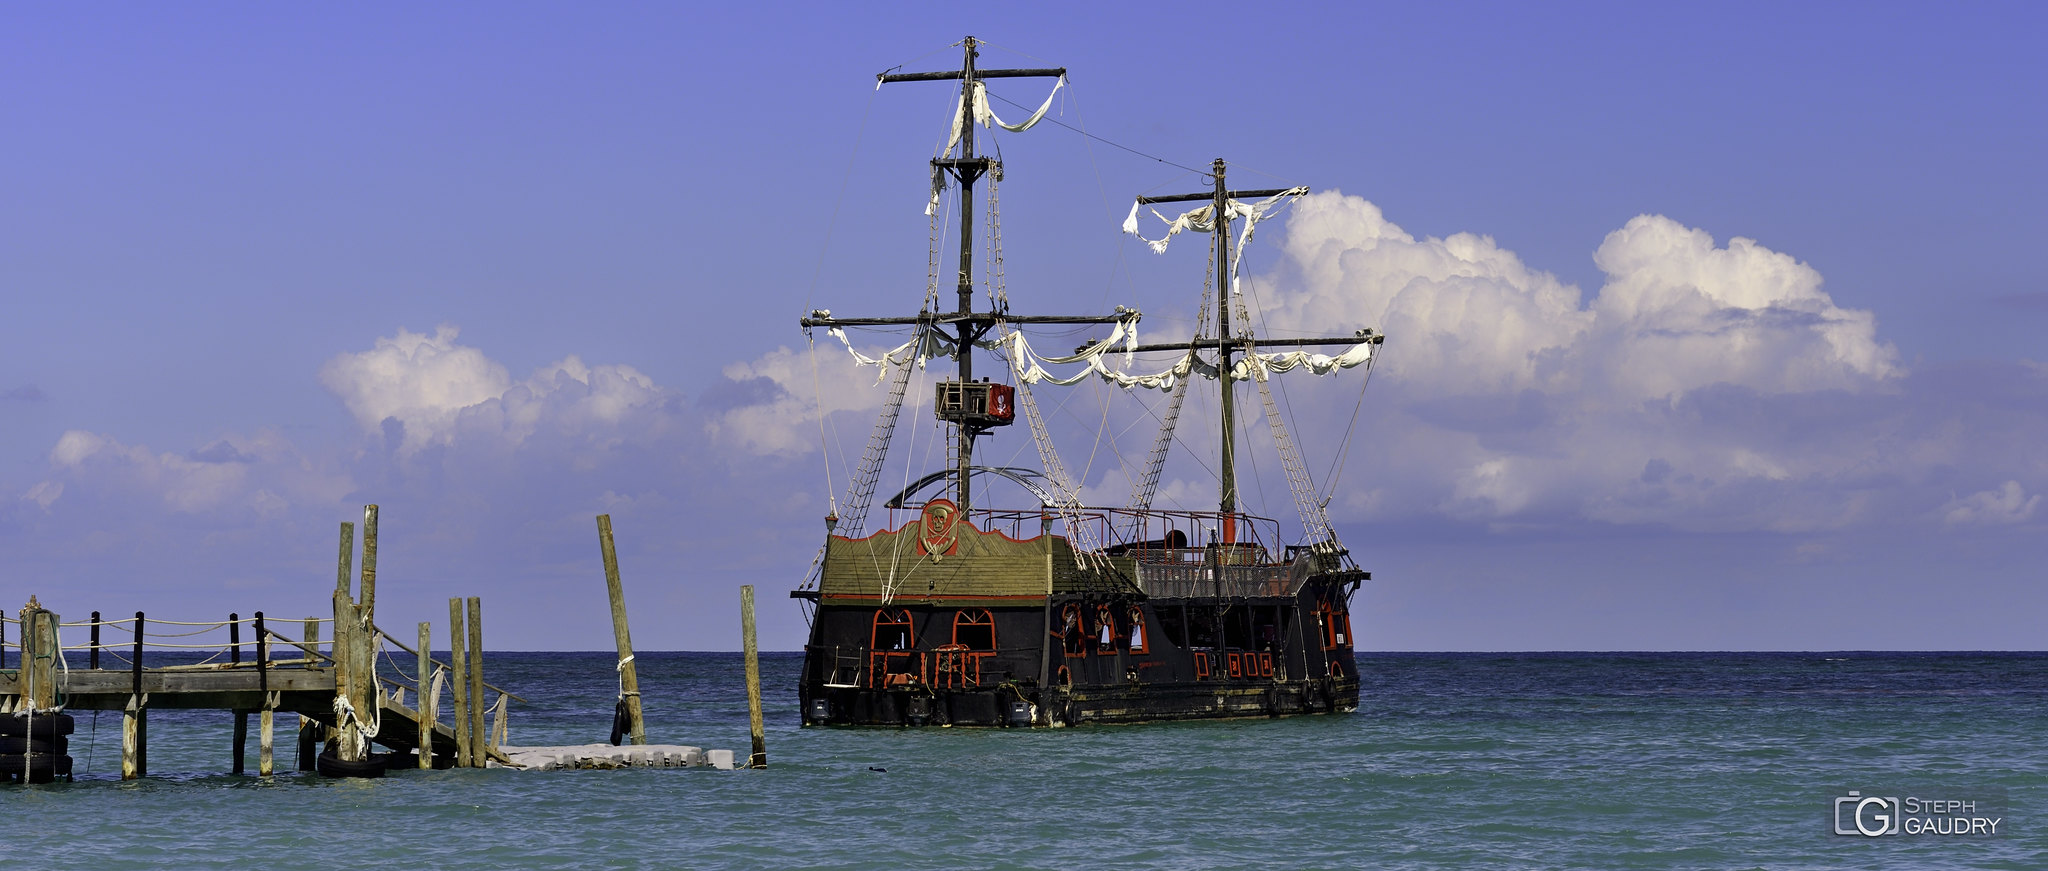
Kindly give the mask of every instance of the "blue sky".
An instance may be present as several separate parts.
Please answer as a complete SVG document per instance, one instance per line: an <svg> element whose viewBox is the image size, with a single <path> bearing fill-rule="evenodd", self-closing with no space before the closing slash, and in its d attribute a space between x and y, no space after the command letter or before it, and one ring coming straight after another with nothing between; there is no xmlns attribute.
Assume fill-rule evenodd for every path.
<svg viewBox="0 0 2048 871"><path fill-rule="evenodd" d="M1200 189L1192 168L1224 156L1241 186L1309 185L1319 193L1262 229L1246 262L1275 334L1353 323L1390 334L1332 507L1345 540L1376 577L1359 598L1361 646L1394 649L2041 649L2048 464L2048 272L2037 253L2048 226L2048 71L2032 42L2044 18L2035 6L1467 4L1248 7L1194 3L1165 8L758 5L704 11L679 5L17 6L0 13L0 303L0 598L40 598L62 612L319 614L330 585L334 527L376 501L384 513L379 608L386 621L439 620L447 596L482 595L494 647L603 649L609 641L592 514L614 514L638 643L650 649L736 648L737 585L760 589L765 647L799 647L802 615L784 599L816 549L828 484L863 440L878 393L822 335L816 377L795 319L812 308L879 315L914 308L925 281L925 176L950 98L942 85L872 86L877 71L953 67L964 33L990 41L985 65L1066 65L1073 78L1053 117L1120 147L1052 126L1001 136L1007 287L1021 309L1063 313L1141 307L1148 338L1167 338L1190 318L1202 268L1194 245L1157 256L1115 231L1133 194ZM1092 386L1045 397L1092 492L1122 494L1115 457L1145 450L1143 408ZM1358 398L1355 381L1289 385L1301 441L1326 464ZM1170 467L1166 492L1191 506L1214 485L1189 461ZM934 432L920 416L899 442L921 462ZM997 96L1035 107L1044 83L996 86ZM1107 420L1114 444L1083 438ZM1014 457L1021 432L989 448Z"/></svg>

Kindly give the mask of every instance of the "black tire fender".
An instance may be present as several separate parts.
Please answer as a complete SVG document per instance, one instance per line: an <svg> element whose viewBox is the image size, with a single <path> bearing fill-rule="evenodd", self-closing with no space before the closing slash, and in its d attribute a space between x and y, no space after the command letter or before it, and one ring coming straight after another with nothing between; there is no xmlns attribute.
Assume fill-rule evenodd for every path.
<svg viewBox="0 0 2048 871"><path fill-rule="evenodd" d="M0 754L0 782L22 782L33 783L50 783L58 776L71 776L73 768L72 759L69 755L32 753L28 754Z"/></svg>
<svg viewBox="0 0 2048 871"><path fill-rule="evenodd" d="M64 755L68 753L68 738L60 737L46 740L16 736L0 736L0 755L18 755L26 753L57 755Z"/></svg>
<svg viewBox="0 0 2048 871"><path fill-rule="evenodd" d="M73 717L65 712L30 717L17 714L0 716L0 737L27 737L45 741L72 734L75 727Z"/></svg>
<svg viewBox="0 0 2048 871"><path fill-rule="evenodd" d="M323 776L334 778L380 778L386 774L386 760L382 755L371 754L365 760L358 762L342 761L333 749L322 752L316 759L316 770Z"/></svg>

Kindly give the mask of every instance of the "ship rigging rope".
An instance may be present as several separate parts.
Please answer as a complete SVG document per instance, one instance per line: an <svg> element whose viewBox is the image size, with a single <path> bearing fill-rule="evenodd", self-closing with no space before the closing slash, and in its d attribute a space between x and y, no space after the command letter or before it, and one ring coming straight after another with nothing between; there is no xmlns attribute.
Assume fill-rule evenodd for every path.
<svg viewBox="0 0 2048 871"><path fill-rule="evenodd" d="M1050 118L1048 122L1073 132L1090 140L1096 141L1138 156L1199 175L1209 175L1209 170L1195 168L1133 148L1065 123L1056 118ZM1028 108L998 95L993 95L996 99L1021 109ZM1072 91L1071 84L1068 91Z"/></svg>
<svg viewBox="0 0 2048 871"><path fill-rule="evenodd" d="M863 112L837 195L831 211L810 282L806 290L806 310L814 298L837 223L864 138L865 128L870 118L875 97L872 92ZM828 433L829 424L822 399L822 386L813 345L811 358L814 386L815 407L819 420L821 452L825 457L825 469L826 491L830 500L834 491L832 480L831 451L833 445ZM806 339L810 343L810 332L806 330ZM830 510L836 514L836 503ZM840 464L845 465L843 455Z"/></svg>
<svg viewBox="0 0 2048 871"><path fill-rule="evenodd" d="M1336 455L1332 461L1330 472L1326 476L1328 494L1321 500L1325 505L1334 495L1347 461L1349 448L1364 398L1366 386L1369 382L1374 368L1369 362L1361 381L1360 392Z"/></svg>
<svg viewBox="0 0 2048 871"><path fill-rule="evenodd" d="M828 516L837 516L837 501L831 461L834 444L828 435L825 409L822 397L822 381L818 365L814 337L810 330L805 330L808 357L813 378L814 392L814 410L818 423L821 453L824 459L824 473L825 491L828 498ZM841 459L844 466L843 454Z"/></svg>

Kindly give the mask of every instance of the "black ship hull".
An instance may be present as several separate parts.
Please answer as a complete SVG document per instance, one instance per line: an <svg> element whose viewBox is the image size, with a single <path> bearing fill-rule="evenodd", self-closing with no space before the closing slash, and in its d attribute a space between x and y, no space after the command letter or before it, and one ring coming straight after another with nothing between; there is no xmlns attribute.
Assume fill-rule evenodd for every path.
<svg viewBox="0 0 2048 871"><path fill-rule="evenodd" d="M1218 718L1271 717L1355 711L1360 697L1347 605L1363 571L1309 577L1294 596L1134 598L1088 595L1050 596L1036 602L990 607L923 601L874 605L821 605L815 612L800 688L804 725L885 726L1049 727Z"/></svg>

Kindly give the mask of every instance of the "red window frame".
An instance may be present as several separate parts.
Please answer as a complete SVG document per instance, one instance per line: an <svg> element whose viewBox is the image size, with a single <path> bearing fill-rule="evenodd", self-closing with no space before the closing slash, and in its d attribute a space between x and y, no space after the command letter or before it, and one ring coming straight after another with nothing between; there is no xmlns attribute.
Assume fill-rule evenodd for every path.
<svg viewBox="0 0 2048 871"><path fill-rule="evenodd" d="M917 636L908 610L883 608L876 611L871 624L869 680L871 686L885 687L912 680L922 681L922 656L917 650ZM879 634L884 626L902 628L907 646L901 649L880 649ZM892 661L901 658L907 664L907 669L893 671L890 667Z"/></svg>
<svg viewBox="0 0 2048 871"><path fill-rule="evenodd" d="M1328 602L1319 602L1316 612L1318 618L1321 642L1323 650L1334 650L1353 643L1348 610L1338 610Z"/></svg>
<svg viewBox="0 0 2048 871"><path fill-rule="evenodd" d="M1148 652L1148 629L1141 609L1133 607L1128 610L1129 630L1127 637L1127 653L1140 654Z"/></svg>
<svg viewBox="0 0 2048 871"><path fill-rule="evenodd" d="M995 624L992 613L985 608L957 611L954 617L951 642L956 645L961 645L971 650L980 650L993 651L997 649ZM989 645L985 647L966 643L960 639L962 626L986 626L988 631Z"/></svg>
<svg viewBox="0 0 2048 871"><path fill-rule="evenodd" d="M1074 603L1070 603L1062 607L1059 629L1054 630L1054 635L1059 639L1064 655L1072 657L1086 656L1091 639L1086 631L1080 606Z"/></svg>

